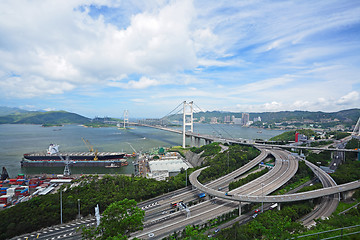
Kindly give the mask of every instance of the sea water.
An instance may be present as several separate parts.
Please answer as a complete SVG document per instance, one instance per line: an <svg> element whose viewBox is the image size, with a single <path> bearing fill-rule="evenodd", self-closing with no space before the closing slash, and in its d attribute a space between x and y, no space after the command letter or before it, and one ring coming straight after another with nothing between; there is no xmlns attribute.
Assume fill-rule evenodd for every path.
<svg viewBox="0 0 360 240"><path fill-rule="evenodd" d="M128 153L149 151L153 148L164 147L178 146L182 144L182 135L152 128L135 126L128 129L119 129L114 127L104 128L89 128L77 125L67 125L60 127L43 127L39 125L5 124L0 125L0 167L6 167L10 177L15 177L18 173L31 174L39 174L43 173L54 174L62 174L64 169L60 167L55 168L43 167L21 167L20 164L24 153L39 152L46 152L50 143L58 144L60 152L85 152L90 151L81 138L86 139L92 144L94 148L100 152L124 152ZM194 124L194 132L222 137L253 139L268 139L283 132L279 130L268 130L243 127L236 125L226 125ZM129 165L121 168L87 167L77 168L71 168L72 173L78 174L87 173L99 174L104 173L132 174L134 170L132 159L128 159ZM186 144L190 144L189 139Z"/></svg>

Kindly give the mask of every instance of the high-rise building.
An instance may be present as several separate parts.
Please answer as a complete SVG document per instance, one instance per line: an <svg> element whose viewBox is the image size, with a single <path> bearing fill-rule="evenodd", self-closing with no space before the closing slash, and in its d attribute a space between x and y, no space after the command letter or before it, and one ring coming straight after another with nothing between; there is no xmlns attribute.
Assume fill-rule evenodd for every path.
<svg viewBox="0 0 360 240"><path fill-rule="evenodd" d="M224 123L230 123L231 121L230 115L226 116L224 118Z"/></svg>
<svg viewBox="0 0 360 240"><path fill-rule="evenodd" d="M249 114L247 113L242 113L242 125L247 125L247 124L249 121Z"/></svg>
<svg viewBox="0 0 360 240"><path fill-rule="evenodd" d="M216 124L217 122L217 118L216 117L212 117L210 123L212 124Z"/></svg>

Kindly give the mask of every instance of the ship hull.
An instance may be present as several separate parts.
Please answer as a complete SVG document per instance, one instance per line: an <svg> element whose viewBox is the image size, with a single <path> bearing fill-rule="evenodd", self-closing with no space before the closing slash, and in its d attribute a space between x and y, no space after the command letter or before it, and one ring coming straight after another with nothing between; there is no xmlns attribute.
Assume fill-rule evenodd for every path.
<svg viewBox="0 0 360 240"><path fill-rule="evenodd" d="M104 167L108 166L115 165L120 167L128 165L128 162L124 159L122 160L106 160L104 161L100 160L96 161L92 160L88 161L87 160L79 161L71 161L68 166L75 167ZM64 161L44 160L30 161L32 160L23 159L21 162L21 167L62 167L66 166Z"/></svg>
<svg viewBox="0 0 360 240"><path fill-rule="evenodd" d="M72 167L102 167L109 166L112 164L118 166L123 166L127 165L126 157L124 153L97 153L97 160L94 160L95 156L94 153L75 153L53 154L38 154L34 153L32 154L24 154L24 158L21 162L21 167L62 167L66 165L64 159L69 159L69 165Z"/></svg>

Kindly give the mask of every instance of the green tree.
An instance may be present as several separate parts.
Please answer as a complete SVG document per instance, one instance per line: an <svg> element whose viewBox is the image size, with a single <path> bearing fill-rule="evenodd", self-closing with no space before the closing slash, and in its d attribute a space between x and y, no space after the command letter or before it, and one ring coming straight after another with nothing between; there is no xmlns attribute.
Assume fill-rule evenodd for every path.
<svg viewBox="0 0 360 240"><path fill-rule="evenodd" d="M137 202L134 200L130 200L126 198L122 200L111 204L110 204L102 214L102 218L100 224L97 228L93 227L83 229L83 238L88 239L127 239L127 236L132 232L143 229L142 224L145 214L145 212L137 207L136 206Z"/></svg>

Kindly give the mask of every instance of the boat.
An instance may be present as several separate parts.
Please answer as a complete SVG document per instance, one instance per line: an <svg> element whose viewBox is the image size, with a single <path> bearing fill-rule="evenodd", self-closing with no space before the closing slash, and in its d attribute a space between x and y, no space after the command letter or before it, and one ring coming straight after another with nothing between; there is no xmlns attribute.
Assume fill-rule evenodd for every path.
<svg viewBox="0 0 360 240"><path fill-rule="evenodd" d="M120 166L124 166L128 165L126 158L126 154L122 152L98 152L97 150L93 151L85 152L59 152L59 145L54 144L50 144L47 152L37 153L25 153L21 162L21 167L29 167L33 166L35 167L39 166L44 167L56 167L61 166L62 168L65 164L65 159L69 159L69 165L73 167L104 167L113 164Z"/></svg>
<svg viewBox="0 0 360 240"><path fill-rule="evenodd" d="M105 168L117 168L121 167L121 166L114 163L110 163L112 164L105 166Z"/></svg>

